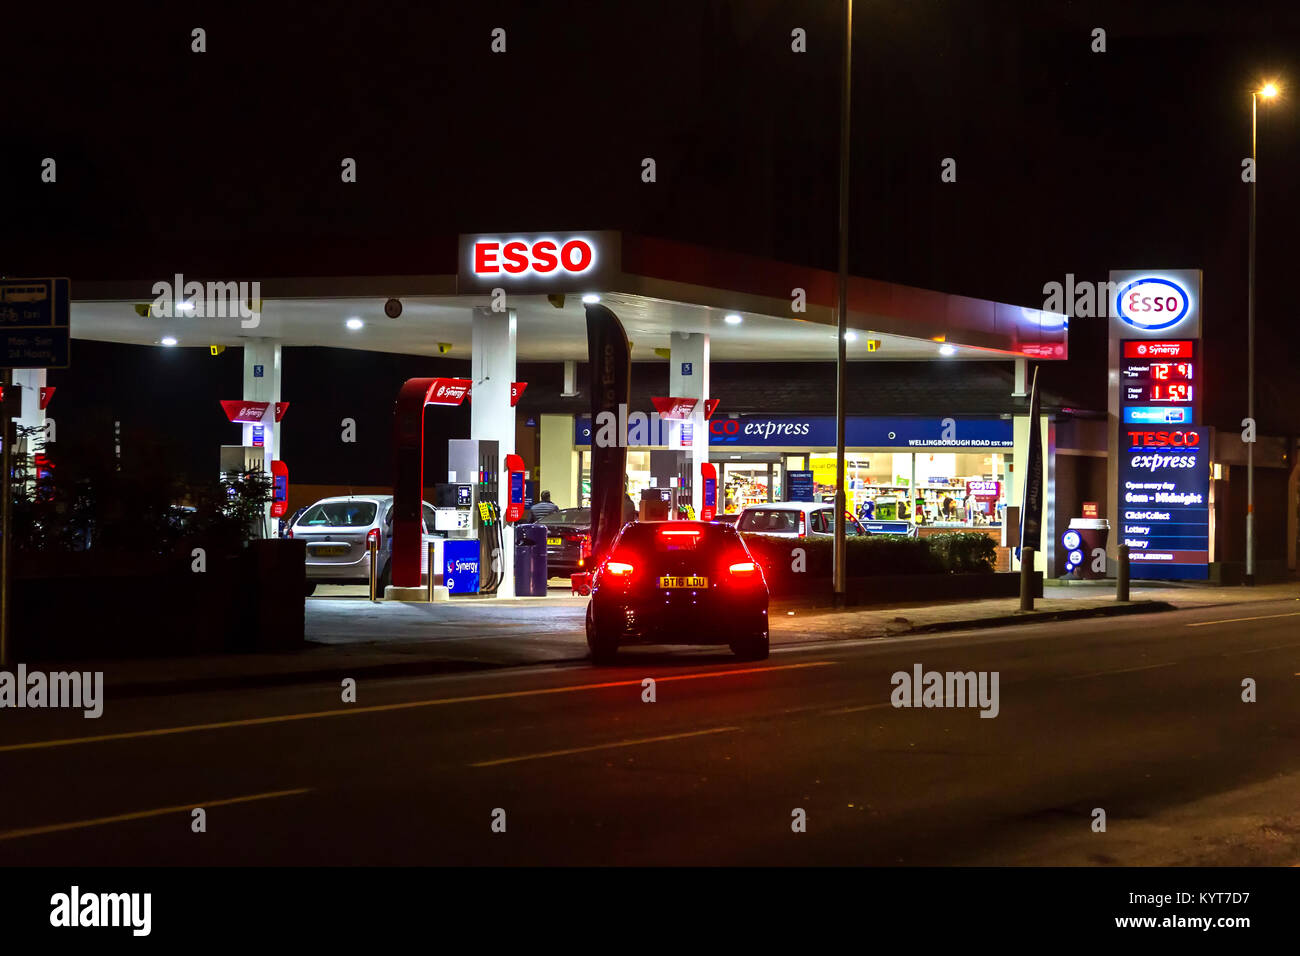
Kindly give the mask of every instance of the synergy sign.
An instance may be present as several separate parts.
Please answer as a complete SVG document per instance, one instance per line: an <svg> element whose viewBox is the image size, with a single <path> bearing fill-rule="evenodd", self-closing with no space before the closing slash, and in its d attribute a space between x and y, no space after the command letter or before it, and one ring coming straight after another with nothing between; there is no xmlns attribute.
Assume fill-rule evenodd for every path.
<svg viewBox="0 0 1300 956"><path fill-rule="evenodd" d="M1202 579L1208 576L1209 548L1209 433L1207 428L1151 429L1128 427L1121 432L1120 489L1120 543L1128 545L1134 577L1169 579Z"/></svg>
<svg viewBox="0 0 1300 956"><path fill-rule="evenodd" d="M461 292L488 291L499 287L513 293L600 292L618 270L619 250L617 234L609 232L467 235L460 236L460 258L458 287Z"/></svg>

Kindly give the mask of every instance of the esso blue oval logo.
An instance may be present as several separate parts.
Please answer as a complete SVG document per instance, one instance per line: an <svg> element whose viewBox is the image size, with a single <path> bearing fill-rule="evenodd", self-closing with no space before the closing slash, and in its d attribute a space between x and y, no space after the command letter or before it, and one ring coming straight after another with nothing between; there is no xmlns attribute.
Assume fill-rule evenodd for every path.
<svg viewBox="0 0 1300 956"><path fill-rule="evenodd" d="M1119 291L1116 300L1116 311L1121 320L1133 327L1146 331L1155 331L1169 328L1179 323L1188 313L1190 306L1189 296L1182 287L1167 278L1147 277L1135 280Z"/></svg>

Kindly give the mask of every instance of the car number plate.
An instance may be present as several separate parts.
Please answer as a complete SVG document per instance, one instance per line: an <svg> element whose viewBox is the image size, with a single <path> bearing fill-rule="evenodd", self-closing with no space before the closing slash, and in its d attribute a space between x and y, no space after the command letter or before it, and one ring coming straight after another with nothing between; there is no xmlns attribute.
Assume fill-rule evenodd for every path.
<svg viewBox="0 0 1300 956"><path fill-rule="evenodd" d="M693 589L704 588L708 586L708 578L704 576L661 576L659 582L661 588L689 588Z"/></svg>
<svg viewBox="0 0 1300 956"><path fill-rule="evenodd" d="M348 545L344 544L333 544L329 545L319 545L313 546L312 552L314 556L326 557L333 556L341 556L347 554L350 549Z"/></svg>
<svg viewBox="0 0 1300 956"><path fill-rule="evenodd" d="M548 546L562 546L562 537L549 537L545 540Z"/></svg>

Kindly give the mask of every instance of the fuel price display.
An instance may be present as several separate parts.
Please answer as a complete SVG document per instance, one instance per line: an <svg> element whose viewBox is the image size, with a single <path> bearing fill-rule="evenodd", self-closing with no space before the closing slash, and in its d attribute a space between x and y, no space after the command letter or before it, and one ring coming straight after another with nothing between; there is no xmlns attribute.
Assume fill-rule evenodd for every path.
<svg viewBox="0 0 1300 956"><path fill-rule="evenodd" d="M1123 422L1127 424L1191 424L1195 422L1196 378L1195 342L1191 341L1152 342L1148 341L1124 341L1123 358L1120 367Z"/></svg>

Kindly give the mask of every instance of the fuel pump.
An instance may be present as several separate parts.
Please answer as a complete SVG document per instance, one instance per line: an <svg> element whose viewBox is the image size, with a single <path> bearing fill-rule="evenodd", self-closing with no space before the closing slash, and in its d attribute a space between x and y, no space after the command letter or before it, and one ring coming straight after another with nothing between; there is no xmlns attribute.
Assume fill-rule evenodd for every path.
<svg viewBox="0 0 1300 956"><path fill-rule="evenodd" d="M450 594L494 594L504 578L504 562L501 514L497 504L499 492L498 463L498 443L492 440L470 439L451 439L448 444L448 483L437 485L435 508L435 528L445 532L443 578Z"/></svg>

